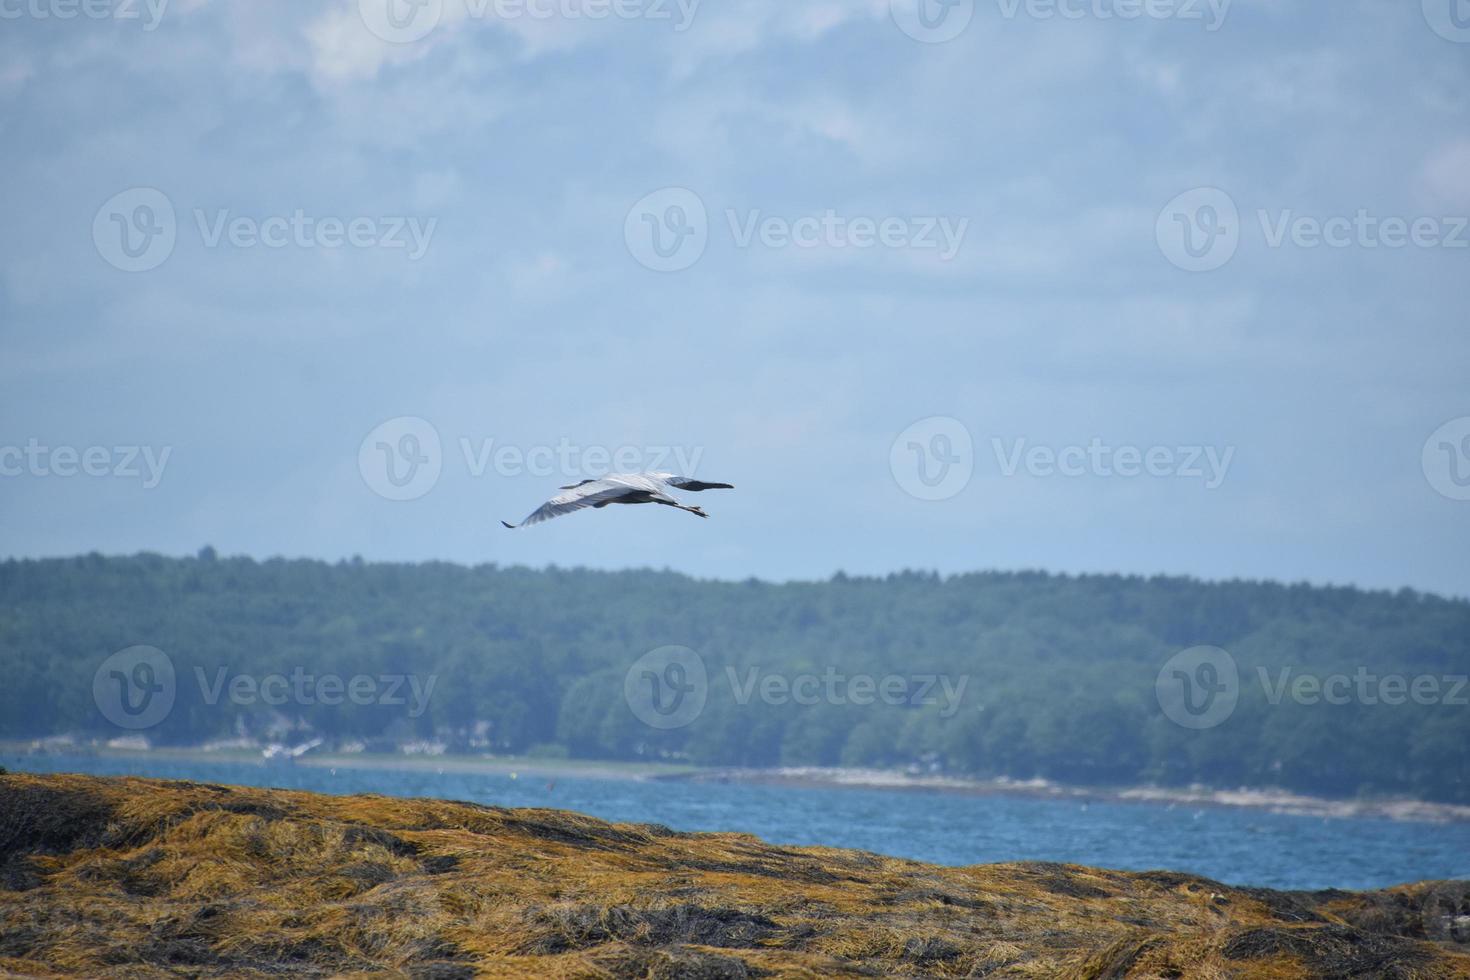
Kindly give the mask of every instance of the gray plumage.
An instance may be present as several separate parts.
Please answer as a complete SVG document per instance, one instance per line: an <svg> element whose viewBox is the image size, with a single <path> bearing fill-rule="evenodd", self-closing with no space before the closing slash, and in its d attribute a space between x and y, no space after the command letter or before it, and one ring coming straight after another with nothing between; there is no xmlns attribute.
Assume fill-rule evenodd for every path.
<svg viewBox="0 0 1470 980"><path fill-rule="evenodd" d="M560 488L563 492L554 497L529 515L518 526L501 521L506 528L513 529L539 523L584 508L601 508L611 504L655 503L673 507L704 517L709 517L699 506L685 506L667 493L666 488L695 492L713 489L734 489L730 484L705 482L668 473L640 473L636 474L617 474Z"/></svg>

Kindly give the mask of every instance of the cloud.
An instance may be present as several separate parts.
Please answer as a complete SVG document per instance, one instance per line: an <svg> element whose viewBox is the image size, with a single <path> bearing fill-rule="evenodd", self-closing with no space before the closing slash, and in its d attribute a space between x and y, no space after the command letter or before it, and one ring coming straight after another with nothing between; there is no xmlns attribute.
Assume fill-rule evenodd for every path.
<svg viewBox="0 0 1470 980"><path fill-rule="evenodd" d="M1461 209L1460 215L1465 215L1465 209L1470 209L1470 138L1461 138L1445 145L1433 153L1425 163L1420 176L1422 189L1432 201L1441 206Z"/></svg>
<svg viewBox="0 0 1470 980"><path fill-rule="evenodd" d="M1069 527L1115 526L1136 541L1107 560L1116 567L1288 576L1307 570L1340 535L1310 503L1344 458L1358 462L1343 513L1395 513L1393 530L1363 526L1364 552L1392 560L1342 569L1341 576L1398 585L1426 554L1431 568L1458 567L1441 503L1417 476L1418 441L1463 407L1464 293L1459 254L1264 247L1257 234L1223 270L1191 277L1168 263L1154 240L1159 209L1191 186L1227 187L1245 217L1264 207L1317 215L1399 207L1410 192L1441 214L1470 208L1464 53L1391 4L1363 3L1332 19L1292 3L1239 1L1219 32L1171 22L1004 18L983 2L970 29L947 44L919 44L893 24L886 0L703 0L690 22L489 15L452 0L422 39L397 44L369 31L357 0L212 0L143 33L109 24L8 22L0 36L0 164L12 186L0 250L0 315L10 344L0 409L57 443L100 417L157 442L183 427L215 456L181 452L170 506L59 536L74 515L31 486L10 548L200 546L199 533L242 550L481 560L507 545L462 533L484 523L487 498L516 507L545 488L449 480L423 505L384 509L349 479L357 519L321 522L322 487L349 475L362 434L396 414L431 416L445 431L517 443L680 441L708 448L710 472L758 475L775 463L798 485L840 469L851 491L820 516L797 502L760 510L770 521L731 561L684 564L695 573L819 574L851 559L867 566L1067 563L1077 544L1024 499L1066 503ZM1007 537L977 552L970 539L863 520L891 512L898 490L887 468L889 442L916 418L960 416L981 435L1207 439L1222 431L1241 446L1239 479L1206 506L1163 485L1086 495L1055 484L1001 487ZM193 209L258 220L300 209L313 216L437 218L431 250L415 263L389 250L205 247ZM725 214L968 218L963 248L949 263L916 249L734 247ZM100 203L139 185L164 189L182 221L178 249L159 270L132 276L104 263L90 235ZM710 210L711 244L697 265L672 275L641 268L623 238L632 203L670 185L695 189ZM650 525L609 522L594 554L583 537L515 539L523 560L619 563ZM933 528L993 526L985 487L951 504L914 511ZM1230 514L1240 500L1299 530L1291 548ZM1153 519L1198 531L1191 555L1145 546ZM1470 591L1465 571L1417 584ZM168 521L175 509L199 516L184 532ZM859 545L847 528L874 524Z"/></svg>

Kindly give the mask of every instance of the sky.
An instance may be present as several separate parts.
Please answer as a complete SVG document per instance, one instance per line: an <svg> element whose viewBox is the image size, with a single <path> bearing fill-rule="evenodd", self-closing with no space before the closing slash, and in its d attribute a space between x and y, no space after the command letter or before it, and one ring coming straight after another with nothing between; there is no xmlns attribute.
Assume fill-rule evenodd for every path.
<svg viewBox="0 0 1470 980"><path fill-rule="evenodd" d="M147 551L506 564L668 568L723 580L1017 568L1339 583L1470 595L1470 3L1465 0L1233 0L0 0L0 549L11 557ZM615 508L506 532L561 485L615 470L651 468L736 484L698 496L710 520L659 507Z"/></svg>

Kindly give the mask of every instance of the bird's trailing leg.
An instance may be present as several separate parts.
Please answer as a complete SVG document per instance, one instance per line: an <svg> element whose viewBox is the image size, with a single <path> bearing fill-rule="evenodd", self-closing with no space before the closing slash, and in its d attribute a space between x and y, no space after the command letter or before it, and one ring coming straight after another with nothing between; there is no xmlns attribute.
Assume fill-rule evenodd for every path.
<svg viewBox="0 0 1470 980"><path fill-rule="evenodd" d="M685 505L669 499L654 498L653 502L659 503L692 513L703 518L707 518L710 516L700 508L702 507Z"/></svg>

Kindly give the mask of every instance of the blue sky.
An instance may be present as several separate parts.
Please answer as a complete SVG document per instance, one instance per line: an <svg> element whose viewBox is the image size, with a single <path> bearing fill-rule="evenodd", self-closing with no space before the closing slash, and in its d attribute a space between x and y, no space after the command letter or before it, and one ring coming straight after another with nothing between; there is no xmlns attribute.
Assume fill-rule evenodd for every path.
<svg viewBox="0 0 1470 980"><path fill-rule="evenodd" d="M721 579L1010 567L1306 580L1470 594L1470 230L1470 10L1464 0L1295 4L1281 0L925 1L677 0L425 0L302 3L283 0L0 0L0 152L7 233L0 240L0 540L9 555L195 550L314 557L672 568ZM619 459L736 483L737 492L703 495L710 522L656 507L580 514L515 534L503 531L563 483L605 471Z"/></svg>

